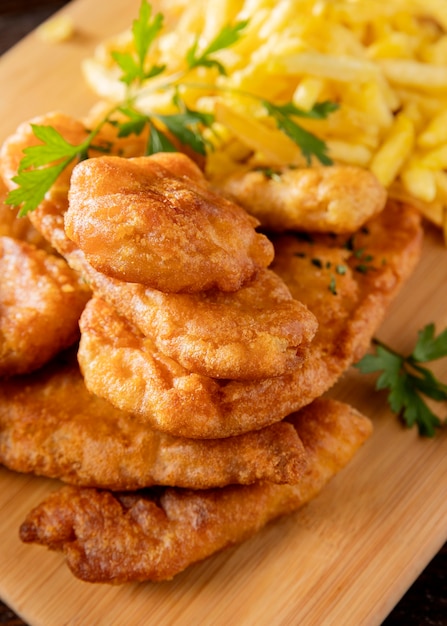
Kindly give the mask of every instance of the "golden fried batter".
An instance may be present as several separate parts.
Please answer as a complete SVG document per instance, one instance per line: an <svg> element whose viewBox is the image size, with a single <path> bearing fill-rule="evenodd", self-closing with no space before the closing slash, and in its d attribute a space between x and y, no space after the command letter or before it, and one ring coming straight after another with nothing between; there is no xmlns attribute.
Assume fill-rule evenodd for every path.
<svg viewBox="0 0 447 626"><path fill-rule="evenodd" d="M270 176L261 170L241 171L224 180L215 182L215 187L226 194L258 219L263 227L278 232L293 230L342 233L351 233L357 230L368 220L375 216L384 208L386 200L386 191L370 171L352 166L331 166L329 167L301 168L279 170L276 176Z"/></svg>
<svg viewBox="0 0 447 626"><path fill-rule="evenodd" d="M381 321L392 298L414 267L419 257L422 238L420 219L417 212L407 207L390 203L384 212L348 242L324 236L315 237L312 243L297 236L280 236L276 241L275 269L289 286L293 295L303 301L319 320L319 329L303 361L292 370L280 376L251 381L219 380L192 373L165 354L109 307L91 303L81 319L82 335L79 358L89 388L123 410L133 413L150 426L179 436L205 438L228 437L272 424L307 404L330 388L347 367L362 356ZM121 300L144 310L137 297L124 290ZM110 297L107 284L101 286L110 298L118 300L119 290Z"/></svg>
<svg viewBox="0 0 447 626"><path fill-rule="evenodd" d="M5 376L32 371L38 368L61 350L73 344L79 337L78 319L90 295L90 291L80 278L67 264L64 259L49 254L29 244L7 237L0 237L0 375Z"/></svg>
<svg viewBox="0 0 447 626"><path fill-rule="evenodd" d="M256 232L257 221L234 203L211 191L205 178L197 166L185 155L177 153L129 159L107 156L83 161L74 168L69 191L69 208L65 216L65 226L68 236L77 244L93 267L106 275L128 282L135 282L165 292L182 292L193 293L214 288L226 291L235 291L251 279L260 268L267 267L273 259L273 247L265 236Z"/></svg>
<svg viewBox="0 0 447 626"><path fill-rule="evenodd" d="M114 490L133 490L154 485L166 485L202 489L230 484L249 484L261 479L281 483L299 481L307 464L303 446L292 424L282 422L262 430L231 438L206 441L172 437L149 429L127 414L120 411L87 391L76 361L76 353L68 352L34 374L16 377L0 383L0 463L13 470L56 478L72 484L108 488Z"/></svg>
<svg viewBox="0 0 447 626"><path fill-rule="evenodd" d="M158 496L152 496L148 493L122 495L86 489L65 488L52 494L29 514L19 530L23 542L35 542L63 552L73 574L85 581L115 583L150 580L157 581L170 579L189 565L205 558L218 551L247 539L271 520L295 510L316 496L330 479L349 462L371 432L371 422L346 405L330 400L318 400L305 416L300 414L289 418L304 443L308 459L307 471L297 485L276 485L263 481L249 486L237 486L199 491L167 489Z"/></svg>
<svg viewBox="0 0 447 626"><path fill-rule="evenodd" d="M141 285L121 282L107 277L94 270L85 260L82 254L71 253L68 257L70 264L86 277L93 289L116 308L120 314L129 319L142 334L151 338L158 349L191 372L219 379L250 380L279 375L299 365L317 329L317 323L313 314L298 300L293 299L287 287L279 276L268 269L260 270L255 280L232 294L216 290L195 294L169 294L145 288Z"/></svg>

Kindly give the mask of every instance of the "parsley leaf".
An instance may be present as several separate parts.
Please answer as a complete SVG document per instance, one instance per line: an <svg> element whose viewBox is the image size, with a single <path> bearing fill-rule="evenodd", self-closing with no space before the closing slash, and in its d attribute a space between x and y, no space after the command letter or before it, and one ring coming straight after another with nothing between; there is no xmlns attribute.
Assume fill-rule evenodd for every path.
<svg viewBox="0 0 447 626"><path fill-rule="evenodd" d="M425 397L437 402L443 402L447 400L447 385L437 379L433 372L421 364L430 361L447 356L447 329L435 337L435 324L428 324L418 333L418 340L412 353L408 356L403 356L395 352L378 340L374 341L377 347L375 354L365 355L355 366L363 373L381 372L376 382L376 390L389 389L388 402L392 411L400 416L408 427L417 426L421 436L431 437L435 435L436 429L442 427L443 423L427 404Z"/></svg>
<svg viewBox="0 0 447 626"><path fill-rule="evenodd" d="M275 105L266 100L262 100L263 105L270 115L275 121L279 129L292 139L300 148L309 165L311 162L311 157L314 156L324 165L331 165L332 161L327 154L327 147L324 141L321 140L297 124L291 117L296 116L323 119L336 109L337 105L333 103L321 103L316 105L309 111L303 111L290 102L283 105Z"/></svg>
<svg viewBox="0 0 447 626"><path fill-rule="evenodd" d="M429 324L419 332L417 342L413 354L414 360L421 362L431 361L442 357L447 356L447 328L435 338L435 328L434 324Z"/></svg>
<svg viewBox="0 0 447 626"><path fill-rule="evenodd" d="M12 180L19 185L17 189L10 192L7 197L6 202L14 206L22 206L19 215L23 216L36 208L44 198L47 192L55 182L64 169L76 158L81 158L85 153L93 135L79 145L74 145L67 142L57 130L50 126L32 124L33 134L43 143L24 148L24 155L19 166L18 173Z"/></svg>
<svg viewBox="0 0 447 626"><path fill-rule="evenodd" d="M70 163L73 159L68 159L56 165L44 168L31 170L21 173L14 177L13 181L17 183L19 187L11 191L6 198L6 203L15 206L22 206L18 214L21 217L36 209L45 196L47 192L56 181L58 177L62 172Z"/></svg>
<svg viewBox="0 0 447 626"><path fill-rule="evenodd" d="M147 154L154 154L158 152L176 152L177 149L167 136L162 132L150 121L149 123L150 127L150 133Z"/></svg>
<svg viewBox="0 0 447 626"><path fill-rule="evenodd" d="M148 122L148 117L135 109L130 107L119 107L119 112L126 116L127 120L126 121L114 123L118 128L118 137L127 137L132 134L140 135Z"/></svg>
<svg viewBox="0 0 447 626"><path fill-rule="evenodd" d="M166 65L154 65L149 70L145 70L147 55L150 47L153 42L162 29L164 19L161 13L156 14L151 22L151 17L152 9L146 0L142 0L138 19L133 21L132 30L133 40L136 52L136 57L130 52L126 52L112 51L111 55L123 73L120 80L126 84L130 85L135 82L140 84L144 81L160 74L164 71Z"/></svg>
<svg viewBox="0 0 447 626"><path fill-rule="evenodd" d="M221 50L229 47L235 43L240 39L241 32L245 29L248 24L248 20L237 22L234 26L228 25L224 26L221 30L200 55L197 54L199 42L198 36L194 43L186 54L186 61L189 69L193 69L201 66L210 68L215 67L221 75L226 75L226 68L217 60L212 58L213 54Z"/></svg>
<svg viewBox="0 0 447 626"><path fill-rule="evenodd" d="M195 152L202 155L206 156L206 142L199 130L199 126L210 126L214 120L214 116L210 114L201 113L185 107L184 112L168 115L154 115L153 117L161 121L166 127L182 144L190 146Z"/></svg>

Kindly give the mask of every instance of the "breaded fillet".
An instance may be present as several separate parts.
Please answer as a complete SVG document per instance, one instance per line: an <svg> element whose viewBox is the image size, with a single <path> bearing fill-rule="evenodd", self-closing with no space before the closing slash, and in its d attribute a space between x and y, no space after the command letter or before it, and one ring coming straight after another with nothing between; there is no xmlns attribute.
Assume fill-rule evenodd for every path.
<svg viewBox="0 0 447 626"><path fill-rule="evenodd" d="M220 489L196 490L167 489L158 494L142 493L123 495L97 490L65 488L52 494L29 514L19 530L22 541L38 543L63 552L73 574L85 581L115 583L150 580L157 581L169 579L193 563L199 561L224 548L245 540L274 518L292 512L316 496L331 478L348 463L371 432L371 423L352 408L339 402L318 400L306 416L299 414L291 417L290 421L303 441L308 458L307 471L296 485L276 485L263 481L249 486L231 486Z"/></svg>
<svg viewBox="0 0 447 626"><path fill-rule="evenodd" d="M349 365L362 357L390 302L419 259L422 236L419 214L410 208L391 203L383 213L369 223L368 227L348 240L316 235L312 243L302 236L281 236L275 241L276 255L273 267L289 286L293 295L301 300L316 316L320 325L313 341L299 366L283 375L252 381L218 380L191 372L159 350L155 344L104 303L92 302L81 318L82 334L79 355L87 386L94 392L153 427L178 436L205 438L228 437L272 424L309 403L329 389ZM122 301L143 311L144 304L131 292L123 290ZM110 300L118 299L119 290L111 296L106 283L103 288Z"/></svg>
<svg viewBox="0 0 447 626"><path fill-rule="evenodd" d="M69 208L65 216L66 233L84 253L88 261L96 270L119 280L138 283L164 292L194 293L215 288L224 291L235 291L254 277L258 270L268 266L273 258L273 247L267 237L256 232L257 220L240 207L211 190L200 169L185 155L178 152L130 159L108 156L83 161L74 167L69 192Z"/></svg>
<svg viewBox="0 0 447 626"><path fill-rule="evenodd" d="M76 351L64 354L38 372L0 382L0 463L13 470L56 478L72 484L99 487L115 490L133 490L154 485L165 485L201 489L232 484L249 484L261 479L281 483L298 481L306 468L306 460L303 446L292 424L283 422L259 431L232 438L206 441L172 437L152 430L87 391L76 361Z"/></svg>
<svg viewBox="0 0 447 626"><path fill-rule="evenodd" d="M356 166L338 166L286 169L277 171L273 177L261 170L240 171L223 180L214 182L214 187L224 193L257 218L263 227L271 231L282 232L290 230L343 233L351 233L356 231L366 222L383 210L386 202L386 191L372 173L365 169Z"/></svg>
<svg viewBox="0 0 447 626"><path fill-rule="evenodd" d="M139 284L125 283L105 276L94 270L79 250L68 255L69 263L90 283L94 291L110 303L145 336L151 339L159 351L175 361L185 369L198 375L221 379L248 380L277 376L300 365L304 355L317 330L317 322L314 316L304 304L292 297L288 288L280 277L268 269L260 270L255 279L233 294L215 290L196 294L169 294L146 288Z"/></svg>
<svg viewBox="0 0 447 626"><path fill-rule="evenodd" d="M14 374L29 372L38 368L61 350L73 344L79 337L78 321L82 311L91 294L85 283L67 264L64 259L50 254L27 243L7 237L0 237L0 376L10 376Z"/></svg>

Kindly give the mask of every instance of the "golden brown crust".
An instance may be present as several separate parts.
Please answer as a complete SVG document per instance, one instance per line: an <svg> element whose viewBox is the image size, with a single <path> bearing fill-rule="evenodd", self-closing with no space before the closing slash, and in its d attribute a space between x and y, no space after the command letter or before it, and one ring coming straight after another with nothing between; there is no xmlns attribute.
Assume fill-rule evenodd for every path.
<svg viewBox="0 0 447 626"><path fill-rule="evenodd" d="M313 238L313 244L298 236L281 236L275 241L276 255L273 267L288 285L294 297L305 303L318 319L319 327L311 346L298 366L283 375L254 381L221 381L192 373L165 355L107 307L102 308L103 320L88 319L90 306L83 318L80 358L88 387L122 409L133 413L150 426L179 436L198 437L225 437L260 428L277 421L307 404L330 388L349 365L361 357L380 323L391 300L414 267L419 257L422 235L418 214L412 209L390 203L385 212L370 222L367 231L358 233L349 243L354 250L348 250L346 240L323 236ZM142 312L145 308L134 292L126 291L125 306L133 307ZM110 300L118 299L119 290L111 293L108 286L102 285ZM359 271L360 263L368 266Z"/></svg>
<svg viewBox="0 0 447 626"><path fill-rule="evenodd" d="M64 259L49 254L27 243L7 237L0 237L0 376L9 376L15 374L29 372L38 368L61 350L73 344L79 337L78 320L85 305L90 296L90 291L79 277L67 264Z"/></svg>
<svg viewBox="0 0 447 626"><path fill-rule="evenodd" d="M257 221L237 205L212 191L198 167L182 153L168 153L161 160L158 155L130 159L108 156L83 161L74 168L69 191L69 208L65 216L66 234L77 244L93 267L108 276L128 282L136 282L161 291L192 293L214 288L231 292L237 290L251 279L260 268L267 267L273 259L273 247L265 236L256 232Z"/></svg>
<svg viewBox="0 0 447 626"><path fill-rule="evenodd" d="M203 559L222 549L247 539L272 519L295 510L316 496L333 475L346 465L371 432L371 424L367 419L346 405L330 400L319 400L313 406L311 417L294 416L289 418L304 441L308 460L307 472L296 485L278 485L262 482L247 486L235 486L199 491L168 489L155 496L135 493L125 496L94 490L66 488L51 495L28 515L20 530L21 541L38 543L63 552L71 571L85 581L115 583L149 580L157 581L169 579L193 563Z"/></svg>
<svg viewBox="0 0 447 626"><path fill-rule="evenodd" d="M278 175L273 177L266 175L262 170L239 172L222 181L216 181L215 187L225 193L258 219L263 227L276 232L291 230L299 230L321 232L348 233L354 232L383 209L386 201L386 191L370 171L352 166L331 166L325 167L285 169L279 170Z"/></svg>
<svg viewBox="0 0 447 626"><path fill-rule="evenodd" d="M75 352L67 353L32 375L16 377L0 383L0 462L12 470L60 479L71 484L100 487L115 490L134 490L156 484L202 489L230 484L248 484L261 479L277 482L296 482L301 477L306 465L304 449L294 428L289 423L280 423L260 431L248 433L239 437L206 441L172 437L149 429L129 415L120 411L87 391L77 365Z"/></svg>
<svg viewBox="0 0 447 626"><path fill-rule="evenodd" d="M315 335L317 324L315 318L303 304L292 298L286 285L276 274L266 269L259 272L255 280L234 293L230 294L215 290L200 294L165 294L159 291L145 289L142 285L125 283L111 279L95 271L85 260L81 253L69 255L70 264L87 277L94 290L115 307L122 316L130 320L143 335L152 339L158 350L176 361L187 370L200 375L221 379L250 380L279 375L299 364L303 353Z"/></svg>

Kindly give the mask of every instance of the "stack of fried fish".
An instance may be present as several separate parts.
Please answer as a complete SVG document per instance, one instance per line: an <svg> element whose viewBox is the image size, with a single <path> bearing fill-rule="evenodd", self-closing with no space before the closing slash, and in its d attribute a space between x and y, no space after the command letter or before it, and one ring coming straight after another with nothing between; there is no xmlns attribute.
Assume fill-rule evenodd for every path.
<svg viewBox="0 0 447 626"><path fill-rule="evenodd" d="M1 304L14 288L15 308L2 309L2 338L14 344L14 325L28 307L35 315L26 319L29 346L21 351L38 357L14 368L7 349L2 351L0 397L0 462L14 470L56 478L70 484L55 492L29 514L20 529L21 539L63 551L74 575L91 582L118 582L169 579L192 563L249 537L273 518L295 510L316 496L328 481L347 464L371 432L371 422L352 407L322 396L365 351L392 298L418 261L422 234L418 215L408 206L387 201L382 189L368 172L339 167L279 172L279 181L259 172L246 171L211 186L195 163L180 152L143 157L139 139L130 145L117 139L113 155L95 154L63 174L38 208L24 221L3 217ZM27 121L5 142L0 155L0 172L6 189L12 189L23 149L37 141ZM78 144L88 132L81 122L57 113L32 122L52 125L68 140ZM47 318L39 301L50 305ZM268 237L257 230L260 224L268 229ZM51 281L51 298L45 289L45 281ZM32 269L23 271L25 257Z"/></svg>

